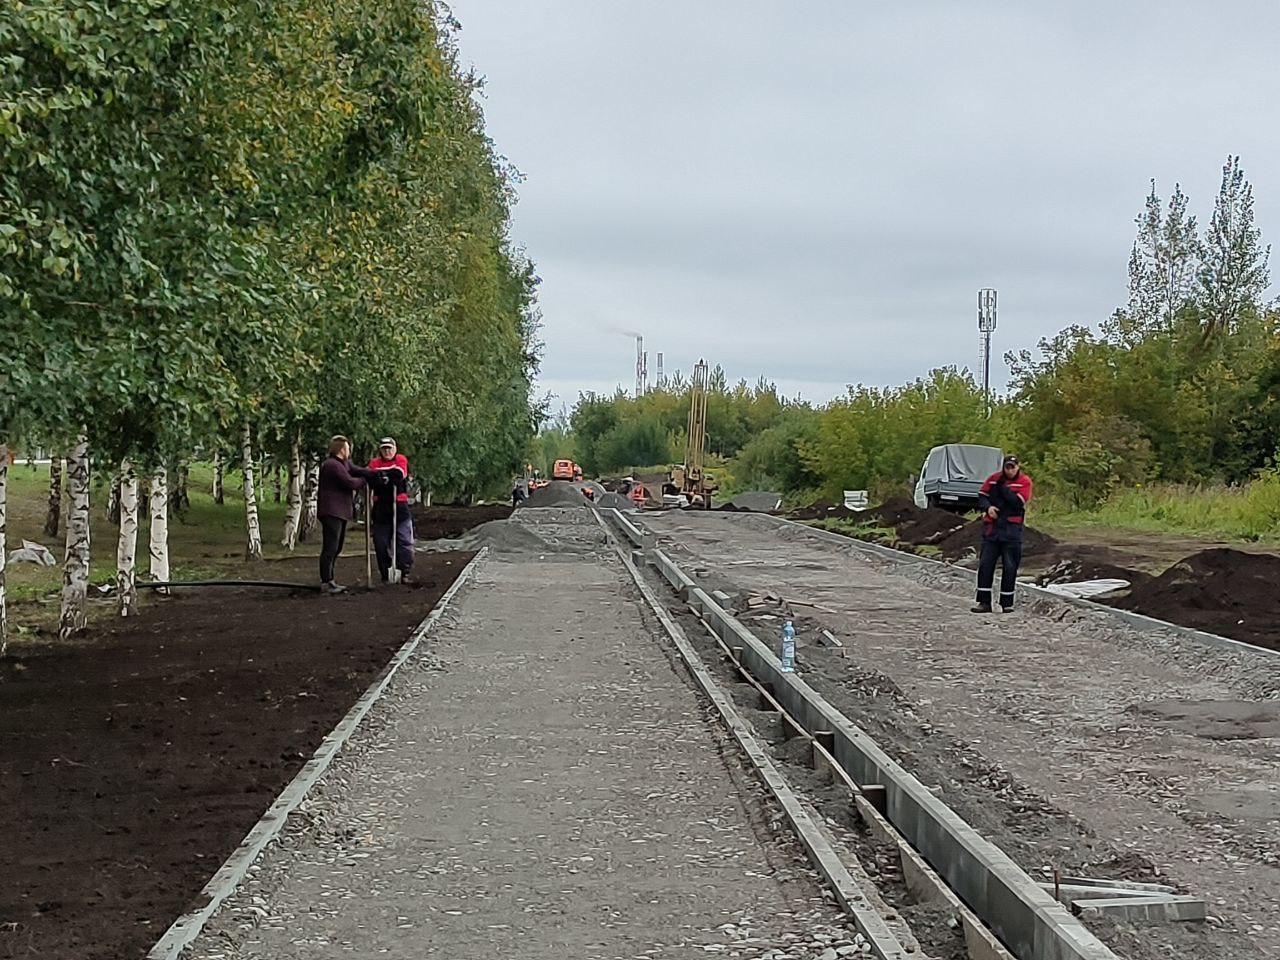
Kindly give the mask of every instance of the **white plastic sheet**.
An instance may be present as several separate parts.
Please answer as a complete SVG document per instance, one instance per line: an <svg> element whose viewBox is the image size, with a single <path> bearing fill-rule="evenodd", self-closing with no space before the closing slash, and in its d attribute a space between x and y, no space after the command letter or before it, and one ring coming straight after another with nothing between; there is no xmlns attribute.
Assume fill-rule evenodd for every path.
<svg viewBox="0 0 1280 960"><path fill-rule="evenodd" d="M1046 585L1042 588L1050 592L1065 596L1087 599L1115 592L1129 587L1131 582L1121 579L1096 579L1092 580L1051 584Z"/></svg>
<svg viewBox="0 0 1280 960"><path fill-rule="evenodd" d="M23 539L21 548L15 549L10 552L8 558L8 563L33 563L40 566L55 566L57 562L53 554L41 544Z"/></svg>

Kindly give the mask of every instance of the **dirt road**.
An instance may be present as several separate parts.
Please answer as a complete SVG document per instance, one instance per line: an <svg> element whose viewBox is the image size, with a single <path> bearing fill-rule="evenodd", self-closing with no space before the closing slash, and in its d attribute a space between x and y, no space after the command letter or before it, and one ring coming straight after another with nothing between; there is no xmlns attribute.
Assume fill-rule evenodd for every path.
<svg viewBox="0 0 1280 960"><path fill-rule="evenodd" d="M787 596L801 636L800 665L808 680L928 783L937 783L943 798L1032 873L1054 869L1133 879L1168 877L1208 900L1214 922L1110 932L1112 947L1125 957L1280 957L1280 765L1274 721L1276 701L1253 702L1280 690L1280 660L1273 656L1230 653L1136 632L1100 614L1084 614L1048 601L1006 617L968 614L969 588L894 564L760 516L675 512L644 517L664 544L705 582ZM844 640L841 650L820 646L814 640L823 626ZM760 636L777 632L780 620L758 621Z"/></svg>
<svg viewBox="0 0 1280 960"><path fill-rule="evenodd" d="M407 666L322 785L305 818L217 918L189 956L201 959L388 957L677 958L709 955L815 957L851 936L729 741L672 662L589 509L519 509L509 524L483 528L495 552L462 594L429 649Z"/></svg>

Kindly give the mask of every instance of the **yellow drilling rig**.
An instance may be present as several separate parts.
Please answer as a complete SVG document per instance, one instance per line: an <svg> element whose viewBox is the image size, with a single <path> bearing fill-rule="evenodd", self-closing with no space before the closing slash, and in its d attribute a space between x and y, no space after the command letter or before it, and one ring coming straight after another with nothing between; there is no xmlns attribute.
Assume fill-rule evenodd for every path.
<svg viewBox="0 0 1280 960"><path fill-rule="evenodd" d="M710 509L712 505L712 496L718 485L712 476L705 471L707 402L709 376L708 365L701 359L694 367L690 390L690 406L684 463L670 468L666 482L663 487L663 502L667 505L690 505Z"/></svg>

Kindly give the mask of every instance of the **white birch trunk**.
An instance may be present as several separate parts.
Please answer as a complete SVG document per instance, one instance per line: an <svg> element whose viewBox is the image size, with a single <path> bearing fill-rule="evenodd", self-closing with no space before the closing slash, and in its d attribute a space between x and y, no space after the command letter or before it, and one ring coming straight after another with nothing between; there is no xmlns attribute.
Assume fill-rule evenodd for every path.
<svg viewBox="0 0 1280 960"><path fill-rule="evenodd" d="M155 582L167 582L170 577L168 539L168 497L167 472L164 467L157 467L153 472L150 485L150 529L149 544L151 580ZM162 589L157 592L168 593Z"/></svg>
<svg viewBox="0 0 1280 960"><path fill-rule="evenodd" d="M6 536L8 448L6 444L0 442L0 659L5 656L7 648L7 599L5 586Z"/></svg>
<svg viewBox="0 0 1280 960"><path fill-rule="evenodd" d="M213 465L214 472L213 479L213 488L212 493L215 504L222 505L225 497L224 492L224 462L221 450L215 450L214 454Z"/></svg>
<svg viewBox="0 0 1280 960"><path fill-rule="evenodd" d="M300 541L305 542L311 537L318 523L318 499L319 465L313 461L307 469L306 485L304 495L304 507L299 536Z"/></svg>
<svg viewBox="0 0 1280 960"><path fill-rule="evenodd" d="M296 548L300 526L302 507L302 469L300 445L300 437L296 435L291 443L290 458L288 466L287 505L282 546L291 551Z"/></svg>
<svg viewBox="0 0 1280 960"><path fill-rule="evenodd" d="M136 553L138 529L138 480L131 463L127 460L122 464L120 488L120 528L118 540L116 584L118 614L123 617L135 616L138 612L138 601L136 581Z"/></svg>
<svg viewBox="0 0 1280 960"><path fill-rule="evenodd" d="M252 450L252 437L249 425L244 424L242 438L244 484L247 536L247 545L246 558L250 560L261 560L263 556L256 493L254 485L254 464Z"/></svg>
<svg viewBox="0 0 1280 960"><path fill-rule="evenodd" d="M87 622L87 595L90 560L90 512L89 461L87 438L81 435L67 459L67 470L70 501L66 525L67 530L59 627L59 637L64 639L84 628Z"/></svg>

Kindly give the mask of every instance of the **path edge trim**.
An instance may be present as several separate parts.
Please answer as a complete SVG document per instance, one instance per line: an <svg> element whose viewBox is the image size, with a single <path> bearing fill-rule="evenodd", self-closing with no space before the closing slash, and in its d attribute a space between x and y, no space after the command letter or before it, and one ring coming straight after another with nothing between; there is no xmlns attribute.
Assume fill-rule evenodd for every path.
<svg viewBox="0 0 1280 960"><path fill-rule="evenodd" d="M454 598L473 577L488 555L490 549L485 545L466 565L429 613L324 740L200 892L201 906L182 914L166 931L146 955L146 960L176 960L201 932L226 899L236 890L260 855L281 832L290 816L329 767L372 708L380 699L399 670L416 651L421 642L444 616Z"/></svg>

